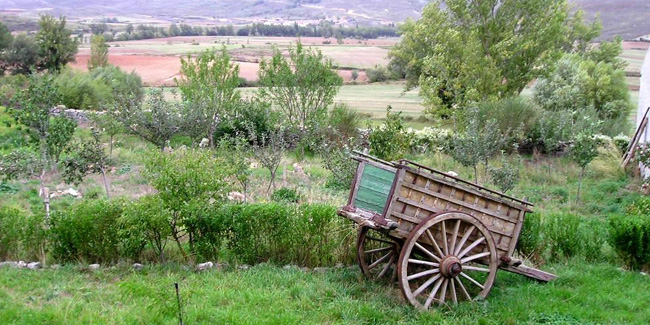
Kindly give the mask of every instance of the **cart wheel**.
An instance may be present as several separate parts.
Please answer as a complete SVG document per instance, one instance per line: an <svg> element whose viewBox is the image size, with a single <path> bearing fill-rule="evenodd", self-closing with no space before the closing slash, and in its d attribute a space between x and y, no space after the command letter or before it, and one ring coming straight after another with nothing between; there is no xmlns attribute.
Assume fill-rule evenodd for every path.
<svg viewBox="0 0 650 325"><path fill-rule="evenodd" d="M359 265L364 275L370 280L387 279L395 279L397 276L396 262L399 255L399 244L385 234L381 232L368 227L360 227L357 242L357 256Z"/></svg>
<svg viewBox="0 0 650 325"><path fill-rule="evenodd" d="M476 218L461 212L443 212L424 220L411 231L401 251L398 263L399 285L404 296L412 305L425 310L429 308L434 301L443 306L447 300L451 300L455 305L459 300L471 300L486 297L490 290L496 275L498 264L496 247L492 236L488 229ZM477 262L488 267L476 265Z"/></svg>

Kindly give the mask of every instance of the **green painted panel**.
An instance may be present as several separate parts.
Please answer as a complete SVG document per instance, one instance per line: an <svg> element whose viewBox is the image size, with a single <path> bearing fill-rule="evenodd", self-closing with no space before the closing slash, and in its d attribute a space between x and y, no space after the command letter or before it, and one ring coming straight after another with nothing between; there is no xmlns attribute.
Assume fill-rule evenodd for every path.
<svg viewBox="0 0 650 325"><path fill-rule="evenodd" d="M378 213L382 213L387 202L395 176L394 172L389 171L367 164L364 167L364 168L358 189L355 197L354 206L366 210Z"/></svg>

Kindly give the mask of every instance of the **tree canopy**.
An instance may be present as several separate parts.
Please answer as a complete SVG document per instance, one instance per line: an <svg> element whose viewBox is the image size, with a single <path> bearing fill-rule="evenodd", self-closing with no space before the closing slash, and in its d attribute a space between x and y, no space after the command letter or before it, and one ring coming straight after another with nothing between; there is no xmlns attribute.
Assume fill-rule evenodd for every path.
<svg viewBox="0 0 650 325"><path fill-rule="evenodd" d="M571 15L567 0L437 0L426 6L422 13L422 18L417 21L408 20L402 27L403 39L390 53L391 63L406 74L408 88L420 86L420 91L432 112L447 114L449 110L473 101L490 100L519 94L529 82L542 75L562 55L563 51L588 42L599 33L600 25L597 21L590 25L583 25L581 11Z"/></svg>
<svg viewBox="0 0 650 325"><path fill-rule="evenodd" d="M91 39L91 52L90 57L88 63L88 69L92 70L98 67L104 67L108 65L108 46L103 36L99 35L93 35Z"/></svg>
<svg viewBox="0 0 650 325"><path fill-rule="evenodd" d="M39 63L39 69L54 72L58 72L69 62L74 62L76 53L78 52L78 40L71 37L71 31L66 28L66 21L65 17L61 17L57 20L52 15L42 15L39 24L40 29L36 35L36 39L39 46L39 51L41 59Z"/></svg>

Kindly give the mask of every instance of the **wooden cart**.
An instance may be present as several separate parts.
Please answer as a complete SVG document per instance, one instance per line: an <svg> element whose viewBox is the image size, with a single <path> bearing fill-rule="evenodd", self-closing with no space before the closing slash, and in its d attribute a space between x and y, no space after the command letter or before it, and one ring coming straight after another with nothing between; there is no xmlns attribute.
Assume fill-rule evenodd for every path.
<svg viewBox="0 0 650 325"><path fill-rule="evenodd" d="M434 303L442 304L486 297L492 287L498 268L546 282L555 279L554 275L525 266L513 256L526 213L531 211L532 204L463 180L407 160L391 163L358 152L355 158L359 163L347 205L339 210L338 214L359 224L357 255L361 270L368 278L375 279L383 278L396 279L405 298L416 307L427 309Z"/></svg>

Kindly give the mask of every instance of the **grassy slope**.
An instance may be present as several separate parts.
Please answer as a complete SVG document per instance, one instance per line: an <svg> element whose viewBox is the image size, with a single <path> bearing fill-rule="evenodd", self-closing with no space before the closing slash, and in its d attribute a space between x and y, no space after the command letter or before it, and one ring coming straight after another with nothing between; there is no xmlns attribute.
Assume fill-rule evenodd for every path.
<svg viewBox="0 0 650 325"><path fill-rule="evenodd" d="M159 267L147 268L140 273L125 269L83 272L69 268L39 271L8 269L0 269L0 320L6 323L46 323L50 324L83 323L177 323L177 305L173 288L174 281L180 283L185 323L254 324L285 324L342 323L351 324L480 323L501 324L553 322L557 324L582 323L644 323L650 316L646 303L650 298L650 283L647 276L619 270L609 265L586 265L576 260L567 265L558 265L553 267L560 277L555 283L541 284L516 275L501 272L487 301L462 304L452 309L444 308L429 312L419 312L405 305L401 300L399 291L395 285L370 283L361 279L359 271L343 269L322 273L304 272L297 269L288 270L264 265L259 265L247 271L208 272L199 274L173 267Z"/></svg>

